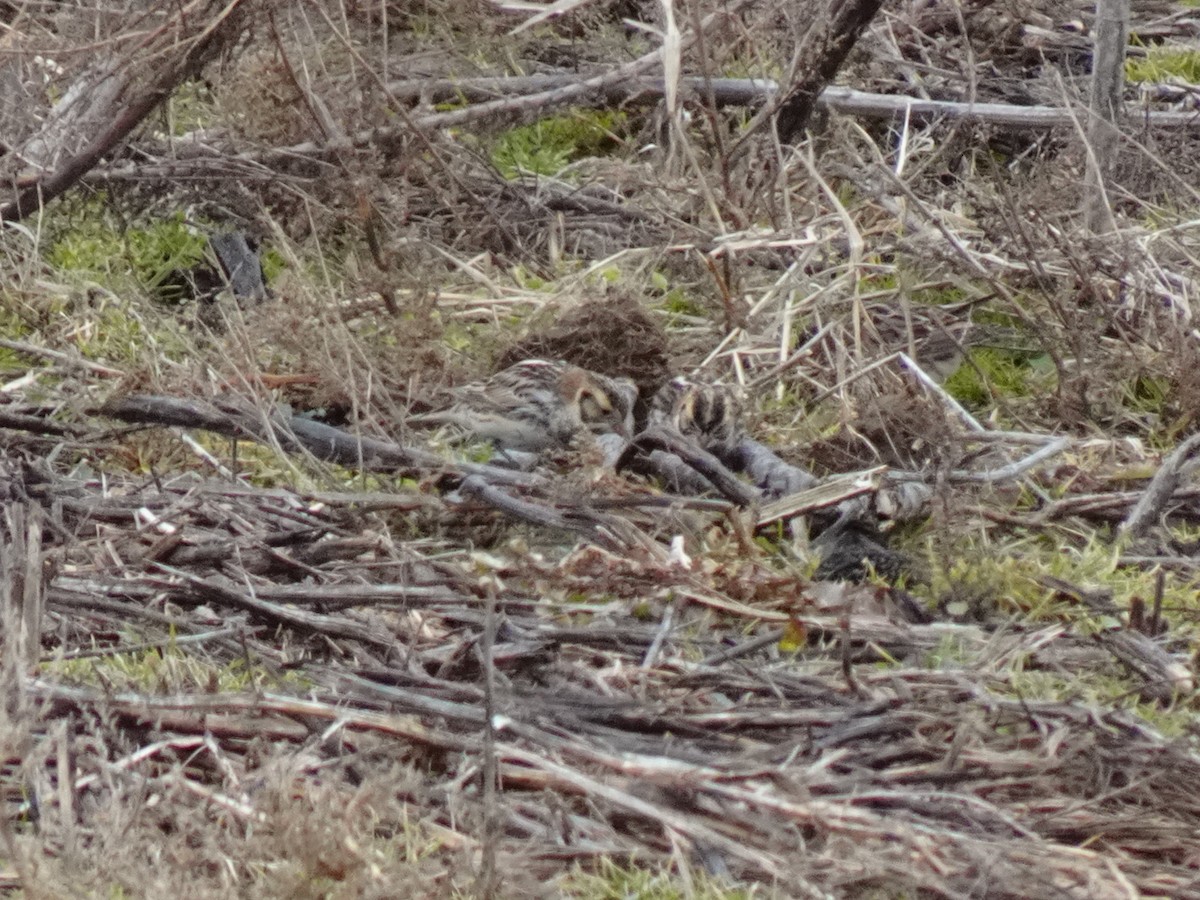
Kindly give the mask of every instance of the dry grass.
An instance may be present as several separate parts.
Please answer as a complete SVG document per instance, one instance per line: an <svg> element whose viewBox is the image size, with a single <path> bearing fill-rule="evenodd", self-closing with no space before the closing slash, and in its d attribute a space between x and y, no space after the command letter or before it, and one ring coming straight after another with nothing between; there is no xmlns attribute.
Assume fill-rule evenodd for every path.
<svg viewBox="0 0 1200 900"><path fill-rule="evenodd" d="M959 124L886 125L832 116L809 145L781 149L741 111L688 97L686 119L639 100L605 119L581 105L554 108L556 145L509 126L536 118L526 108L423 130L412 123L450 111L389 96L390 81L571 69L587 73L642 57L658 40L621 22L635 16L664 29L661 7L598 1L513 36L518 19L485 4L265 4L239 42L131 141L139 155L105 161L72 196L0 236L0 496L0 694L0 885L29 897L735 896L1200 896L1196 730L1188 654L1197 634L1194 552L1200 497L1186 469L1150 538L1117 536L1166 451L1192 432L1200 390L1192 315L1199 255L1193 139L1141 134L1127 142L1112 198L1120 231L1084 237L1076 211L1084 153L1073 133L1001 133ZM170 395L265 422L281 407L316 414L357 437L421 444L403 422L457 385L531 352L563 356L651 387L678 373L739 387L751 434L820 476L885 464L921 476L933 501L893 539L910 560L907 588L818 582L804 527L761 527L725 501L675 498L586 457L499 485L561 528L515 523L464 484L461 462L337 465L298 451L281 430L238 444L196 428L133 428L103 415L103 401L136 393ZM1043 3L892 10L870 30L845 76L854 86L956 99L1078 102L1080 47L1062 27L1080 4ZM156 302L145 289L168 212L264 237L275 298L251 309L222 303L223 323ZM160 20L93 14L86 34L40 3L14 4L0 74L25 84L24 108L46 111L108 44L143 66L128 25ZM685 72L782 77L818 6L763 3L715 18L680 54ZM942 383L922 325L964 304L990 340L963 344L967 362ZM1196 42L1189 19L1157 16L1144 32ZM5 141L18 147L37 121L0 107ZM493 161L529 170L558 159L553 171L506 180ZM716 7L674 9L687 33ZM912 622L914 601L936 621Z"/></svg>

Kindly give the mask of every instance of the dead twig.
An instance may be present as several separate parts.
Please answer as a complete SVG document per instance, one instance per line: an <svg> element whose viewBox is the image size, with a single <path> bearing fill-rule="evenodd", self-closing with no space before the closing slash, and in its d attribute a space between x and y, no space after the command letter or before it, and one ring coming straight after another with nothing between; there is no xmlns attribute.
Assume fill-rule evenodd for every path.
<svg viewBox="0 0 1200 900"><path fill-rule="evenodd" d="M623 549L626 544L611 533L606 533L600 526L601 515L588 510L576 510L569 514L559 509L513 496L490 484L477 474L465 478L459 489L460 493L477 498L514 519L542 527L571 531L610 549Z"/></svg>
<svg viewBox="0 0 1200 900"><path fill-rule="evenodd" d="M662 426L651 426L636 437L631 447L648 453L655 450L673 454L709 482L722 496L739 505L747 507L756 505L760 499L758 492L740 480L716 457L674 429Z"/></svg>
<svg viewBox="0 0 1200 900"><path fill-rule="evenodd" d="M1133 508L1118 528L1118 537L1133 539L1143 536L1159 516L1178 488L1184 465L1200 447L1200 433L1186 439L1167 456Z"/></svg>
<svg viewBox="0 0 1200 900"><path fill-rule="evenodd" d="M449 462L430 452L401 446L391 442L352 433L299 416L294 416L277 410L264 416L247 404L228 399L218 403L152 395L131 395L111 400L92 412L131 423L200 428L236 438L268 443L276 441L286 450L306 450L322 460L369 470L419 469L479 475L494 483L531 486L541 482L536 476L492 465L463 462Z"/></svg>

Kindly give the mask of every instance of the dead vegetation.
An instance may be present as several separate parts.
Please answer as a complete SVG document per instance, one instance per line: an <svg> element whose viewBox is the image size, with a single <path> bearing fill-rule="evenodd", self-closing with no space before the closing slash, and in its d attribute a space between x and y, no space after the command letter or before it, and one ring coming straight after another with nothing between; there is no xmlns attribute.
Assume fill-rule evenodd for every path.
<svg viewBox="0 0 1200 900"><path fill-rule="evenodd" d="M180 7L135 2L100 12L1 2L0 107L0 266L0 607L2 611L0 887L28 896L407 896L1200 897L1193 647L1200 491L1195 484L1197 200L1195 129L1127 123L1110 198L1118 230L1084 234L1079 186L1088 153L1070 119L1083 115L1090 3L902 4L877 15L839 70L849 94L828 91L803 143L779 144L761 82L806 83L793 54L826 25L825 4L660 5L592 1L529 25L503 4L202 2ZM450 388L531 355L559 358L638 383L644 400L676 374L732 386L746 407L746 440L732 448L675 446L677 469L644 464L673 449L668 432L643 433L641 476L624 456L576 447L524 471L407 428L408 415L437 407ZM261 239L273 297L240 305L227 295L171 306L154 292L165 275L192 264L189 235L229 231ZM1131 55L1149 66L1160 44L1196 49L1200 13L1179 3L1138 4ZM1058 126L1019 115L891 118L884 96L1053 107ZM1192 101L1178 91L1137 88L1138 103L1179 116ZM708 78L756 79L722 96Z"/></svg>

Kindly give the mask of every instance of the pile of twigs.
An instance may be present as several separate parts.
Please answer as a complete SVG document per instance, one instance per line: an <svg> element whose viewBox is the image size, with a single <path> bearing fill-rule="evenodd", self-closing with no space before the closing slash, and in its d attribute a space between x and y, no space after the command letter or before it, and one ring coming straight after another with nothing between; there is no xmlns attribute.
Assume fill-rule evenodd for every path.
<svg viewBox="0 0 1200 900"><path fill-rule="evenodd" d="M40 860L103 847L116 808L133 846L152 839L160 815L150 798L169 796L176 819L190 809L197 834L209 834L177 874L223 890L252 879L256 860L227 857L220 848L253 834L286 833L289 815L262 786L268 770L298 796L358 797L369 783L375 833L415 822L468 856L467 871L511 885L607 859L660 860L734 879L776 879L791 896L832 896L883 885L941 896L1029 896L1030 885L1052 885L1065 896L1102 897L1140 893L1197 896L1195 842L1200 806L1189 786L1200 773L1200 756L1125 712L1066 702L1025 701L1006 677L1017 668L1068 674L1112 667L1110 655L1061 623L1038 627L910 624L888 615L885 591L814 584L775 574L748 549L718 566L694 566L650 537L616 555L588 541L571 549L553 532L538 556L501 543L482 553L436 535L461 526L472 497L415 489L393 493L299 493L185 476L156 480L69 478L36 467L7 471L5 532L0 554L8 585L6 635L38 634L36 642L7 641L5 784L12 881L23 884ZM247 672L240 689L178 681L113 683L112 669L82 664L101 659L203 660L207 673ZM398 763L419 768L421 789L387 779ZM370 861L356 858L337 878L364 878Z"/></svg>

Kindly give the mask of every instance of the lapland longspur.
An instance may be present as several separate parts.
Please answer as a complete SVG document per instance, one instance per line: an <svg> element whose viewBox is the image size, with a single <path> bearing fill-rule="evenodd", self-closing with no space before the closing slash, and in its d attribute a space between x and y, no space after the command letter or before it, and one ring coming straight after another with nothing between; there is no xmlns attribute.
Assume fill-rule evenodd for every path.
<svg viewBox="0 0 1200 900"><path fill-rule="evenodd" d="M671 426L706 449L731 449L745 437L742 425L742 408L733 390L725 385L697 383L678 376L665 384L654 396L651 403L650 420L651 424L665 424Z"/></svg>
<svg viewBox="0 0 1200 900"><path fill-rule="evenodd" d="M614 433L626 438L631 436L637 388L629 379L611 378L559 360L525 360L502 370L485 380L466 385L455 390L456 403L447 410L410 417L410 422L455 425L480 440L490 440L500 448L533 452L568 446L577 435L589 432L593 434Z"/></svg>

